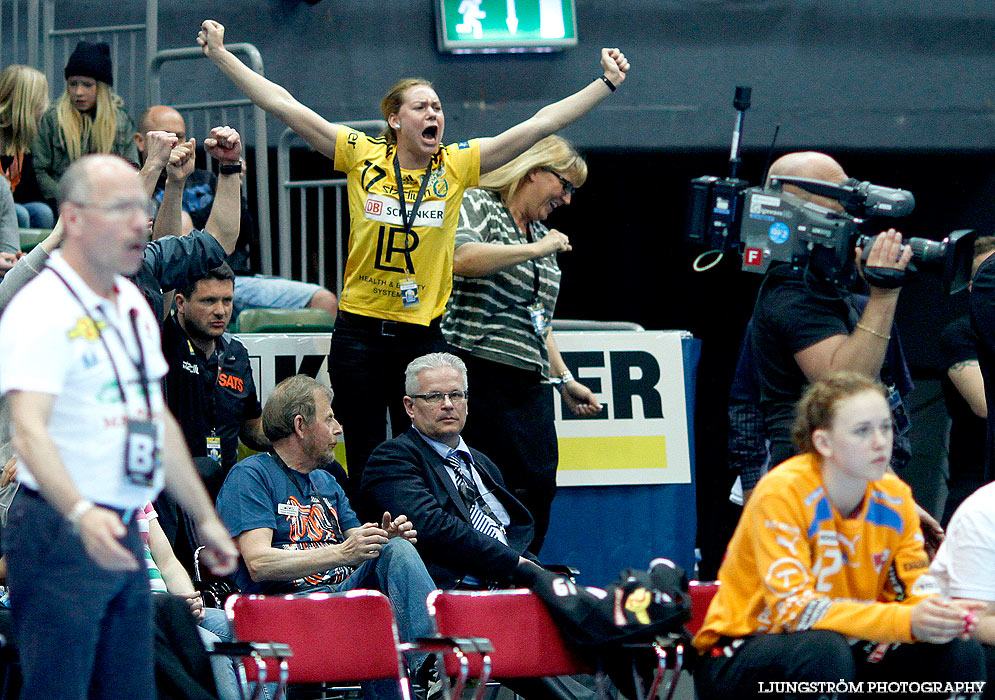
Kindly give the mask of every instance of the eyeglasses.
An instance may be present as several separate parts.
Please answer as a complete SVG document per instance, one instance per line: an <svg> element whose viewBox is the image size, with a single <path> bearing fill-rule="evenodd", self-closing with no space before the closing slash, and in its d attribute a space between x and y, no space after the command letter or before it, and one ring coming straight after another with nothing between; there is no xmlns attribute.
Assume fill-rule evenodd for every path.
<svg viewBox="0 0 995 700"><path fill-rule="evenodd" d="M421 399L431 405L441 405L447 397L454 405L465 402L468 397L468 391L457 390L450 392L431 392L423 394L412 394L409 398L416 399Z"/></svg>
<svg viewBox="0 0 995 700"><path fill-rule="evenodd" d="M118 221L126 221L138 211L146 218L151 219L155 218L156 210L155 204L148 200L130 200L106 204L91 204L71 200L73 204L85 209L94 209L102 211L108 219Z"/></svg>
<svg viewBox="0 0 995 700"><path fill-rule="evenodd" d="M486 503L484 496L491 494L494 490L488 490L482 493L479 492L475 483L468 476L464 474L464 478L459 480L458 491L467 508L469 508L479 501L483 507ZM495 515L494 520L500 524ZM491 510L488 506L485 510L489 511Z"/></svg>
<svg viewBox="0 0 995 700"><path fill-rule="evenodd" d="M458 480L458 491L465 505L469 508L481 497L475 485L464 476L464 478Z"/></svg>
<svg viewBox="0 0 995 700"><path fill-rule="evenodd" d="M550 168L542 168L544 171L554 175L559 181L563 189L563 196L572 196L575 192L577 188L574 184L554 170Z"/></svg>

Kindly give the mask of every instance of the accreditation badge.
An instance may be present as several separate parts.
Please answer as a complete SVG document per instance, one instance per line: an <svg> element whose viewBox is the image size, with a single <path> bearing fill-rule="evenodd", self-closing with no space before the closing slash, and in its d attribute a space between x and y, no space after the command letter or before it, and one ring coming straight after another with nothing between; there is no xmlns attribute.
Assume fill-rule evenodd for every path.
<svg viewBox="0 0 995 700"><path fill-rule="evenodd" d="M543 305L537 301L527 307L532 324L535 331L540 337L545 337L548 331L549 326Z"/></svg>
<svg viewBox="0 0 995 700"><path fill-rule="evenodd" d="M402 304L405 309L414 307L420 304L418 293L418 285L416 281L412 279L408 279L403 282L399 286Z"/></svg>
<svg viewBox="0 0 995 700"><path fill-rule="evenodd" d="M160 462L159 445L159 432L158 427L154 422L146 420L126 419L126 434L124 462L126 476L133 485L146 487L152 485Z"/></svg>
<svg viewBox="0 0 995 700"><path fill-rule="evenodd" d="M219 436L215 435L212 429L212 434L206 437L206 456L207 456L220 465L222 457L221 446L221 440Z"/></svg>

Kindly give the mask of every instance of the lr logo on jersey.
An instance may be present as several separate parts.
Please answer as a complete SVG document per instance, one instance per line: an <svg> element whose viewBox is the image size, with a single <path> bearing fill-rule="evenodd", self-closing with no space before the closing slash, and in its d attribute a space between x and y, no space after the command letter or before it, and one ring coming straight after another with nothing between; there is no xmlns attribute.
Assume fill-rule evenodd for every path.
<svg viewBox="0 0 995 700"><path fill-rule="evenodd" d="M366 219L387 224L379 227L375 265L377 269L401 273L415 274L411 254L419 245L419 235L413 230L406 236L403 228L399 200L381 195L369 194L364 205L364 214ZM445 200L438 201L423 201L419 207L412 228L440 228L445 214ZM410 203L407 212L410 217Z"/></svg>
<svg viewBox="0 0 995 700"><path fill-rule="evenodd" d="M411 256L412 252L416 249L419 243L419 236L413 231L406 236L403 228L397 227L380 226L378 233L376 257L374 265L377 269L414 275L415 271Z"/></svg>

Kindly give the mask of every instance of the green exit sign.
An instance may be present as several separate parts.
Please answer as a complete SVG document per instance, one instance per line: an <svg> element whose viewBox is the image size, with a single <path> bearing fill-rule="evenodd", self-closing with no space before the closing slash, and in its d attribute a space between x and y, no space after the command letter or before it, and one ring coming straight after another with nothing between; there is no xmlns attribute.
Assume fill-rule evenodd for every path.
<svg viewBox="0 0 995 700"><path fill-rule="evenodd" d="M541 51L559 49L578 44L574 0L436 0L438 39L439 50L454 53L487 52Z"/></svg>

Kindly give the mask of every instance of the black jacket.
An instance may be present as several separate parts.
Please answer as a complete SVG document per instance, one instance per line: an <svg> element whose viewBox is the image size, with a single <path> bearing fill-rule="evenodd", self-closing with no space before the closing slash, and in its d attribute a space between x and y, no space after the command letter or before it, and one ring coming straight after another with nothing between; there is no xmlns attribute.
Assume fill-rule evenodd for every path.
<svg viewBox="0 0 995 700"><path fill-rule="evenodd" d="M475 530L471 524L468 511L446 470L445 460L411 427L405 434L381 444L372 454L363 472L361 497L369 513L389 511L393 517L405 513L417 531L417 547L429 573L440 588L454 588L466 575L506 583L517 566L519 558L533 538L534 524L531 514L506 488L498 468L483 454L471 448L475 468L480 474L486 488L492 491L507 511L511 523L507 530L508 545Z"/></svg>

